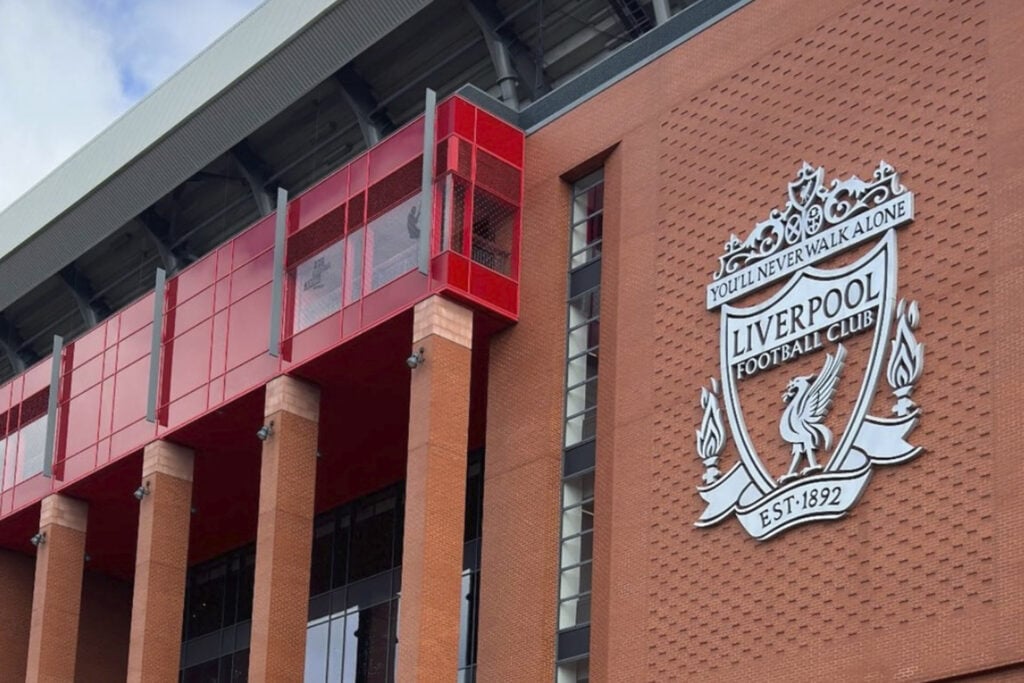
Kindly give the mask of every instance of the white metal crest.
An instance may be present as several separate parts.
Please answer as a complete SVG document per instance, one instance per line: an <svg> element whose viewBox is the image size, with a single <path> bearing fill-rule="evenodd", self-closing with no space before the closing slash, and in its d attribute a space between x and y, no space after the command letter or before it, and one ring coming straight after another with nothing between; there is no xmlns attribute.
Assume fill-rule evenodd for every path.
<svg viewBox="0 0 1024 683"><path fill-rule="evenodd" d="M922 452L905 439L918 423L921 409L910 399L923 368L923 345L914 338L921 319L917 302L897 301L897 229L913 220L913 195L901 185L895 169L881 161L870 183L855 177L823 186L824 170L804 163L790 187L786 210L775 209L744 242L732 235L707 294L708 309L721 309L721 380L714 378L701 392L702 419L696 433L697 455L705 469L698 493L707 505L695 526L708 527L734 514L748 534L762 541L804 522L842 517L857 501L867 485L874 465L903 463ZM787 472L775 477L759 454L747 428L739 396L740 381L819 351L827 351L817 373L790 377L784 388L777 434L790 449L791 462ZM848 351L844 339L868 333L873 338L857 395L844 427L836 436L826 422L841 383L857 379L846 375ZM883 370L894 397L893 418L868 415ZM873 246L852 264L829 270L813 265L850 248L874 241ZM788 276L788 281L767 300L745 307L728 303ZM723 474L718 465L728 440L721 406L723 402L739 460Z"/></svg>

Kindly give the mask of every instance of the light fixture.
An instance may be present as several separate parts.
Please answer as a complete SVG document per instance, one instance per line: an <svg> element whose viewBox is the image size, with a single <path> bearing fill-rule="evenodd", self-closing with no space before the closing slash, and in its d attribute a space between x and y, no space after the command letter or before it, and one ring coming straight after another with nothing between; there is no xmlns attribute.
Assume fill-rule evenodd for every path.
<svg viewBox="0 0 1024 683"><path fill-rule="evenodd" d="M272 421L269 423L264 425L259 428L256 434L257 438L262 441L266 441L273 433L273 423Z"/></svg>
<svg viewBox="0 0 1024 683"><path fill-rule="evenodd" d="M46 532L39 531L31 537L30 541L33 546L38 547L46 543Z"/></svg>
<svg viewBox="0 0 1024 683"><path fill-rule="evenodd" d="M415 369L425 362L424 354L425 350L422 346L418 351L409 356L406 360L406 365L411 369Z"/></svg>
<svg viewBox="0 0 1024 683"><path fill-rule="evenodd" d="M139 487L132 493L136 500L141 501L146 496L150 494L150 483L151 482L147 481Z"/></svg>

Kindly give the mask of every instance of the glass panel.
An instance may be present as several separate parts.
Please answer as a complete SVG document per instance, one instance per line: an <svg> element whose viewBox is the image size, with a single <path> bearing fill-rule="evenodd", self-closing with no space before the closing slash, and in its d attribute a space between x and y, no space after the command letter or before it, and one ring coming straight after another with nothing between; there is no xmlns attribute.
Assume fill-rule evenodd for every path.
<svg viewBox="0 0 1024 683"><path fill-rule="evenodd" d="M227 569L226 562L222 560L195 571L189 586L189 611L187 627L187 637L191 639L215 631L222 626L224 607L224 597Z"/></svg>
<svg viewBox="0 0 1024 683"><path fill-rule="evenodd" d="M591 410L583 414L576 416L567 420L566 426L565 447L570 447L584 440L595 437L596 431L596 410Z"/></svg>
<svg viewBox="0 0 1024 683"><path fill-rule="evenodd" d="M563 503L566 507L576 505L587 499L592 499L594 495L594 472L589 473L572 478L565 481L563 487Z"/></svg>
<svg viewBox="0 0 1024 683"><path fill-rule="evenodd" d="M358 642L356 649L356 680L362 683L386 683L390 645L389 638L390 603L384 603L379 605L359 611L357 636Z"/></svg>
<svg viewBox="0 0 1024 683"><path fill-rule="evenodd" d="M353 582L392 568L392 549L394 542L394 507L375 514L371 513L367 518L355 521L352 531L350 563L348 582Z"/></svg>
<svg viewBox="0 0 1024 683"><path fill-rule="evenodd" d="M0 488L5 489L9 487L2 483L6 480L4 473L7 465L6 461L7 439L0 439ZM11 464L13 467L13 459Z"/></svg>
<svg viewBox="0 0 1024 683"><path fill-rule="evenodd" d="M339 240L297 266L295 276L294 327L293 332L298 332L340 310L344 262L344 240Z"/></svg>
<svg viewBox="0 0 1024 683"><path fill-rule="evenodd" d="M251 618L252 612L253 591L255 567L255 549L253 545L241 551L240 568L238 590L236 623Z"/></svg>
<svg viewBox="0 0 1024 683"><path fill-rule="evenodd" d="M561 567L567 567L581 563L592 559L593 555L593 546L592 533L587 532L582 535L564 540L562 544L562 558Z"/></svg>
<svg viewBox="0 0 1024 683"><path fill-rule="evenodd" d="M308 627L307 632L304 683L324 683L326 679L329 628L330 624L327 620L323 620Z"/></svg>
<svg viewBox="0 0 1024 683"><path fill-rule="evenodd" d="M334 543L334 558L332 586L336 588L345 585L348 580L348 568L350 529L350 516L346 514L338 519Z"/></svg>
<svg viewBox="0 0 1024 683"><path fill-rule="evenodd" d="M220 679L219 671L220 667L220 660L216 659L184 670L183 683L219 683Z"/></svg>
<svg viewBox="0 0 1024 683"><path fill-rule="evenodd" d="M232 666L230 676L231 683L247 683L248 679L249 649L245 649L233 654L232 659Z"/></svg>
<svg viewBox="0 0 1024 683"><path fill-rule="evenodd" d="M584 659L558 665L557 683L589 683L589 658Z"/></svg>
<svg viewBox="0 0 1024 683"><path fill-rule="evenodd" d="M346 268L348 275L345 290L345 304L347 305L356 301L362 296L363 272L363 256L365 232L361 229L351 234L347 238L348 246L346 256Z"/></svg>
<svg viewBox="0 0 1024 683"><path fill-rule="evenodd" d="M417 193L370 222L367 228L367 248L371 255L371 276L370 291L374 290L417 268L419 230L418 219L420 200Z"/></svg>
<svg viewBox="0 0 1024 683"><path fill-rule="evenodd" d="M344 662L342 674L342 683L356 683L356 670L358 646L358 631L359 623L358 612L355 608L347 612L344 629Z"/></svg>
<svg viewBox="0 0 1024 683"><path fill-rule="evenodd" d="M559 629L564 629L586 623L590 621L590 595L581 595L581 596L568 599L560 603L559 610Z"/></svg>
<svg viewBox="0 0 1024 683"><path fill-rule="evenodd" d="M19 483L42 472L45 447L46 417L36 420L20 428L20 443L19 447L23 457L21 466L18 472L17 480Z"/></svg>
<svg viewBox="0 0 1024 683"><path fill-rule="evenodd" d="M327 679L328 683L337 683L343 680L345 639L346 632L345 625L345 616L342 614L331 619L330 626Z"/></svg>
<svg viewBox="0 0 1024 683"><path fill-rule="evenodd" d="M329 590L331 586L331 572L334 553L333 540L334 522L333 518L329 517L319 522L315 525L312 549L310 576L310 595L314 596Z"/></svg>
<svg viewBox="0 0 1024 683"><path fill-rule="evenodd" d="M591 577L592 563L588 563L562 571L560 582L560 598L564 599L577 596L581 593L589 593L591 589Z"/></svg>

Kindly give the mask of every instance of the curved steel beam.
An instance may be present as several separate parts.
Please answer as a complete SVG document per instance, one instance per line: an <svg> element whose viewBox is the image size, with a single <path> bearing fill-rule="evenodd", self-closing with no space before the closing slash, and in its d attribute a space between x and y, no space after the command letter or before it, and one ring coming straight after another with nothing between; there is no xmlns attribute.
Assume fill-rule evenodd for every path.
<svg viewBox="0 0 1024 683"><path fill-rule="evenodd" d="M110 309L102 299L96 297L94 290L88 278L73 263L63 268L59 273L59 277L70 293L87 327L91 328L110 315Z"/></svg>
<svg viewBox="0 0 1024 683"><path fill-rule="evenodd" d="M350 63L345 65L334 74L334 78L340 87L343 96L355 114L368 149L397 128L385 109L380 106L370 86Z"/></svg>

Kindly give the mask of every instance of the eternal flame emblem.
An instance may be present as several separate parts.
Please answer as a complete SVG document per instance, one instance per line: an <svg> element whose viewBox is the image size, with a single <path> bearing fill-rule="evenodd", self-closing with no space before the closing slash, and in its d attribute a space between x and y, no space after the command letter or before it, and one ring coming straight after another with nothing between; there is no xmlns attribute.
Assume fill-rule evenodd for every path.
<svg viewBox="0 0 1024 683"><path fill-rule="evenodd" d="M701 394L702 420L696 433L697 453L706 470L698 494L708 504L695 526L708 527L735 513L747 533L762 541L800 523L842 517L857 501L869 481L873 466L904 463L922 452L906 440L918 423L921 410L910 397L923 370L923 345L914 338L920 322L918 302L897 301L897 229L913 221L913 194L904 189L894 168L882 161L869 182L853 177L824 186L824 170L805 163L789 187L789 201L783 211L776 209L743 241L732 235L706 293L708 310L721 309L721 381L713 377ZM869 415L882 371L894 397L891 418ZM739 460L723 474L718 465L727 442L721 400L724 405ZM813 265L845 254L842 264L830 270ZM755 296L755 292L788 277L777 292ZM729 303L750 297L746 306Z"/></svg>

